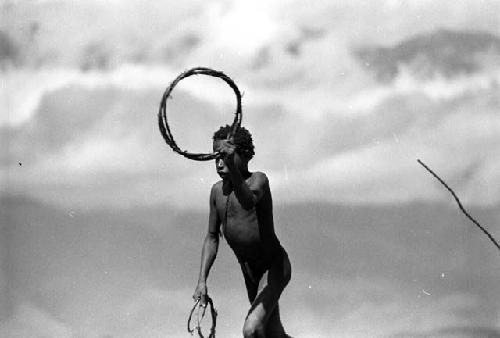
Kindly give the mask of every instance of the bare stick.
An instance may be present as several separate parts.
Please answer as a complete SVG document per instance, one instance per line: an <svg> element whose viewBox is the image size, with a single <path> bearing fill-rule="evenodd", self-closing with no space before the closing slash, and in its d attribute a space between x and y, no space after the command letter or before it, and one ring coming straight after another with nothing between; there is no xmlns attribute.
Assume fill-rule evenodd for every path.
<svg viewBox="0 0 500 338"><path fill-rule="evenodd" d="M452 189L434 172L426 165L419 159L417 159L417 162L421 165L437 179L452 195L457 203L460 209L470 221L471 221L485 234L486 234L493 244L500 250L500 246L498 243L488 231L484 228L467 212L461 203L458 197Z"/></svg>
<svg viewBox="0 0 500 338"><path fill-rule="evenodd" d="M167 104L167 100L171 97L171 93L176 85L183 79L195 75L206 75L222 79L232 88L236 96L237 106L235 115L228 138L233 137L239 127L240 127L242 119L242 108L241 99L242 95L233 80L222 72L203 67L195 67L180 74L167 88L162 97L160 104L158 115L158 123L161 135L162 135L165 141L171 148L175 152L189 159L200 161L206 161L214 159L219 155L216 153L191 153L186 150L181 150L174 139L172 132L169 125L166 112Z"/></svg>

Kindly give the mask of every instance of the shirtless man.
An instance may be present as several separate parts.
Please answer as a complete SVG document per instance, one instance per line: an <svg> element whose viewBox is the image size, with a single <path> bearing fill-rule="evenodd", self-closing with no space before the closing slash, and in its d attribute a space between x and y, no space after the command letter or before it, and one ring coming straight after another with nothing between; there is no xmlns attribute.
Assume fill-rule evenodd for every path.
<svg viewBox="0 0 500 338"><path fill-rule="evenodd" d="M255 153L250 132L241 126L232 139L227 139L231 126L220 127L213 137L213 149L221 155L216 160L216 170L222 180L214 184L211 190L208 231L204 241L198 283L193 296L195 300L200 299L202 305L206 304L207 286L206 282L211 267L216 257L219 241L219 234L223 235L235 254L241 267L251 305L244 323L243 334L244 338L255 337L287 337L280 320L278 301L291 276L291 267L287 254L281 245L275 233L273 221L272 199L268 179L263 172L249 172L248 163Z"/></svg>

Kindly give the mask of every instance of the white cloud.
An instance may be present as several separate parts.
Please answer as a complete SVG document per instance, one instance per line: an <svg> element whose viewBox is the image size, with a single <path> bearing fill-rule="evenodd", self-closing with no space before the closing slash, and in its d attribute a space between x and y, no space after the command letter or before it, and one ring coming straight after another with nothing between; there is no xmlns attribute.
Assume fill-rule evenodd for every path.
<svg viewBox="0 0 500 338"><path fill-rule="evenodd" d="M112 317L101 323L103 332L106 332L112 336L127 337L186 337L185 321L192 302L190 297L192 290L185 289L181 290L146 289L141 291L134 296L129 298L113 311Z"/></svg>
<svg viewBox="0 0 500 338"><path fill-rule="evenodd" d="M480 115L476 112L455 112L454 115L440 119L432 124L415 126L407 132L385 138L314 162L314 164L295 171L288 171L286 179L283 173L274 173L280 198L307 200L325 200L333 202L370 203L391 203L421 199L438 199L444 201L451 200L446 191L432 179L415 160L420 159L426 163L451 185L455 187L455 191L468 203L482 205L494 205L500 202L500 190L492 185L497 175L492 173L498 169L498 149L500 130L499 120L493 113ZM466 177L470 169L472 177ZM490 177L485 177L486 172L491 173Z"/></svg>
<svg viewBox="0 0 500 338"><path fill-rule="evenodd" d="M268 44L277 38L278 33L282 33L274 17L276 4L272 2L256 1L252 2L240 1L233 2L224 4L219 2L210 4L207 11L208 19L208 27L209 33L207 37L213 49L227 50L232 51L240 57L245 58L253 55L260 48Z"/></svg>
<svg viewBox="0 0 500 338"><path fill-rule="evenodd" d="M464 311L471 310L477 307L479 302L476 298L466 295L457 294L428 300L419 300L415 299L412 305L406 306L402 304L408 305L408 300L401 299L384 303L366 301L359 304L355 310L346 314L343 318L336 322L335 331L346 337L361 337L386 336L397 333L404 332L418 333L437 330L449 327L462 327L473 326L476 324L459 315L460 311Z"/></svg>
<svg viewBox="0 0 500 338"><path fill-rule="evenodd" d="M364 279L360 278L351 280L339 278L332 280L328 280L301 274L295 274L292 289L285 291L282 303L283 320L290 334L299 337L310 337L313 331L316 337L341 337L350 338L387 337L397 333L418 334L451 327L465 327L488 326L490 320L478 321L476 315L480 312L481 302L478 297L466 293L430 294L425 290L418 292L412 288L407 289L401 284L389 279L379 278ZM294 299L289 299L292 291ZM301 305L297 306L298 301Z"/></svg>
<svg viewBox="0 0 500 338"><path fill-rule="evenodd" d="M352 123L341 122L343 118L323 114L311 120L286 111L274 117L247 106L247 112L258 116L247 116L246 120L256 139L258 154L252 167L269 173L276 198L281 201L317 200L335 202L362 203L395 203L417 199L450 201L450 196L415 162L419 157L446 180L467 203L491 206L500 201L500 191L491 183L497 179L500 126L492 107L481 108L472 95L468 106L460 104L453 108L454 100L426 103L421 109L437 110L442 116L436 116L434 111L404 111L400 114L408 114L402 125L394 114L382 114L378 111L356 116ZM173 200L181 206L194 199L204 209L211 180L215 180L212 163L202 164L186 160L171 152L163 142L153 122L126 126L131 122L122 121L119 130L112 132L116 121L129 115L112 114L102 120L100 126L91 130L83 140L69 144L60 151L44 156L37 165L27 165L18 170L7 169L11 190L19 189L36 193L38 186L44 199L63 202L91 200L98 204L106 204L107 200L117 203L159 203ZM185 131L187 120L183 120L174 133L181 136ZM80 187L80 194L72 194L70 186ZM280 130L267 126L267 123L276 123ZM183 197L174 192L183 190ZM338 143L345 144L335 150ZM65 186L58 191L57 185Z"/></svg>
<svg viewBox="0 0 500 338"><path fill-rule="evenodd" d="M0 321L0 335L3 337L27 337L40 336L68 338L73 337L74 331L67 325L59 321L49 314L39 309L30 303L19 303L16 307L14 314L8 319L4 321Z"/></svg>
<svg viewBox="0 0 500 338"><path fill-rule="evenodd" d="M39 4L21 2L12 9L17 14L8 31L20 45L26 46L27 60L38 59L38 64L27 62L20 68L3 68L0 113L0 126L21 129L33 120L42 100L69 87L96 92L112 87L118 93L111 109L124 109L123 104L151 106L150 98L140 94L150 90L160 92L185 67L204 65L223 70L232 77L244 93L244 125L252 127L260 148L255 162L272 177L277 196L286 201L317 199L324 201L358 203L391 203L418 199L447 200L439 186L421 183L427 176L415 161L419 157L453 182L466 201L483 205L492 205L500 201L500 192L490 183L498 179L498 117L491 113L493 104L483 107L485 101L496 95L500 75L498 69L453 80L436 79L428 81L416 80L404 71L392 85L379 85L359 67L351 54L351 48L367 43L390 45L416 33L428 32L439 27L496 30L489 23L498 19L494 14L499 5L496 1L391 2L307 3L280 0L250 2L102 2ZM51 200L88 199L104 203L119 192L123 199L112 198L113 202L134 203L143 200L154 203L173 199L175 189L183 190L185 196L178 203L182 205L193 197L205 205L205 194L200 192L210 186L212 167L188 162L171 153L168 161L159 161L160 153L160 136L153 125L148 129L128 120L121 122L122 115L110 114L100 128L94 128L81 140L68 143L53 153L42 153L36 164L20 171L2 167L2 178L7 177L10 190L31 191ZM184 81L175 94L187 93L215 112L234 106L234 96L220 80L196 78ZM81 71L82 62L95 56L85 54L91 44L108 47L103 52L109 66ZM40 25L35 48L29 49L28 36L20 29L35 19ZM267 51L269 61L260 69L251 68L254 58L263 50ZM193 46L185 50L175 44L191 33ZM193 135L187 126L179 124L174 133L180 137ZM119 179L109 182L110 175L129 181L127 188L135 194L125 194ZM286 51L290 43L299 41L297 56ZM177 48L181 56L164 56L169 45ZM95 24L82 30L90 16L95 17ZM87 195L73 193L70 187L87 191ZM315 37L304 38L304 31L317 32ZM145 139L147 132L158 140ZM474 114L463 113L464 109L475 110ZM472 171L466 181L460 178ZM386 106L393 111L385 115Z"/></svg>
<svg viewBox="0 0 500 338"><path fill-rule="evenodd" d="M2 84L2 103L0 107L0 125L18 126L30 120L36 112L43 97L61 89L71 86L80 86L84 89L96 89L110 87L116 87L125 90L139 90L165 88L169 83L168 79L173 79L176 75L170 68L162 66L150 66L125 64L108 72L97 71L89 72L84 72L70 68L41 69L37 70L25 69L18 70L10 69L2 73L4 80Z"/></svg>
<svg viewBox="0 0 500 338"><path fill-rule="evenodd" d="M350 223L350 215L366 213L366 209L352 207L340 208L327 206L298 209L294 205L281 210L280 219L283 243L289 251L292 262L292 279L280 300L283 323L293 337L309 337L313 332L318 337L371 337L399 332L422 332L461 324L488 327L495 323L494 313L498 308L497 276L495 252L485 255L479 239L445 216L425 215L429 210L445 215L449 210L435 206L419 208L417 204L413 210L400 213L384 208L367 208L373 211ZM191 297L199 264L200 245L204 227L197 228L204 216L191 210L185 213L157 208L135 208L124 212L107 208L97 211L81 210L72 215L65 209L52 209L30 202L30 207L24 208L22 200L14 200L8 210L13 219L10 258L16 269L12 277L16 281L16 294L30 301L15 306L21 309L9 321L0 323L0 333L21 332L20 336L67 336L100 337L107 335L122 337L186 337L186 319L193 303ZM221 242L218 257L210 276L209 290L219 312L217 331L221 337L239 337L248 305L241 273L229 247ZM340 224L332 217L324 217L326 210L339 210ZM284 212L293 216L283 225ZM400 224L401 216L413 214Z"/></svg>

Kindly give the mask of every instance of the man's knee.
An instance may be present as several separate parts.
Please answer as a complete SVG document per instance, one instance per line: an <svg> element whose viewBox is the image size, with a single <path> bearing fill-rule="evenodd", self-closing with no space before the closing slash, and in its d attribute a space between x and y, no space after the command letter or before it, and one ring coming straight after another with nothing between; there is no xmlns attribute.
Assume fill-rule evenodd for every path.
<svg viewBox="0 0 500 338"><path fill-rule="evenodd" d="M260 321L254 320L250 319L252 318L247 318L244 325L243 330L243 334L244 338L264 338L265 336L265 329L264 325Z"/></svg>

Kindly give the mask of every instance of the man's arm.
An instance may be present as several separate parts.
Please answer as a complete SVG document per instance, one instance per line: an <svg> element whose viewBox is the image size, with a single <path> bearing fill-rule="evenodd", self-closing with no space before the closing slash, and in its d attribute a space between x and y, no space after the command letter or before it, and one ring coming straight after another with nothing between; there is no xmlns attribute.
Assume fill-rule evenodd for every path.
<svg viewBox="0 0 500 338"><path fill-rule="evenodd" d="M206 283L209 273L217 254L219 242L219 229L221 222L215 206L215 184L212 188L210 196L210 205L209 218L208 231L203 244L201 262L197 287L193 296L195 300L199 298L204 306L206 303L207 288Z"/></svg>
<svg viewBox="0 0 500 338"><path fill-rule="evenodd" d="M268 181L266 176L262 173L255 173L255 177L249 185L246 183L238 169L234 167L230 169L230 173L234 191L237 198L241 205L244 209L249 210L255 207L264 194L265 189L268 185Z"/></svg>
<svg viewBox="0 0 500 338"><path fill-rule="evenodd" d="M241 205L244 209L249 210L255 207L264 194L268 186L268 181L266 176L262 173L255 173L255 176L250 185L247 185L242 174L234 162L234 155L236 148L234 144L229 140L224 140L221 152L225 163L228 167L233 188L236 196Z"/></svg>

